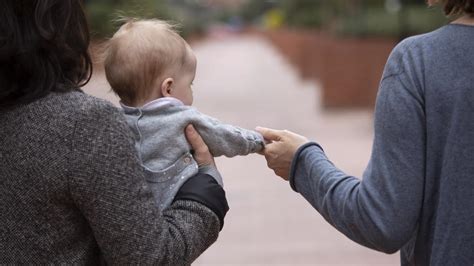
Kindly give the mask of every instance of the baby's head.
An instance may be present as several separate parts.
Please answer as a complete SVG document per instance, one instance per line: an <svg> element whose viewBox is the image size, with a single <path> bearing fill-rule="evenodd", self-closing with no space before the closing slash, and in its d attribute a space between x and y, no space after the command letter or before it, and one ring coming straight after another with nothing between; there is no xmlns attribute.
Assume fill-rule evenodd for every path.
<svg viewBox="0 0 474 266"><path fill-rule="evenodd" d="M105 55L105 70L107 79L114 91L125 105L134 106L141 106L150 101L163 97L173 97L179 99L186 105L191 105L193 100L192 90L191 86L196 72L196 58L188 44L174 29L170 24L159 20L134 20L126 23L116 32L109 42Z"/></svg>

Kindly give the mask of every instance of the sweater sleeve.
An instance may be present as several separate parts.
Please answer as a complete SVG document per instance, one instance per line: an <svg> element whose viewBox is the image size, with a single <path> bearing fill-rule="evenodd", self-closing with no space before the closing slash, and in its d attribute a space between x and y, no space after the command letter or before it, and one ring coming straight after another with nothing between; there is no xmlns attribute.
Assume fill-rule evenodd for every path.
<svg viewBox="0 0 474 266"><path fill-rule="evenodd" d="M255 131L245 129L231 125L222 123L218 120L194 110L194 117L192 122L204 140L213 156L217 157L223 155L227 157L233 157L239 155L246 155L257 152L263 149L264 145L263 135Z"/></svg>
<svg viewBox="0 0 474 266"><path fill-rule="evenodd" d="M363 176L362 181L341 171L328 159L323 151L318 145L310 144L303 146L294 158L290 178L292 187L304 196L323 216L332 225L351 239L370 248L389 253L397 252L415 233L422 203L425 168L425 121L422 96L418 93L416 81L400 68L400 57L394 56L389 61L377 97L375 116L375 130L373 148L371 158Z"/></svg>
<svg viewBox="0 0 474 266"><path fill-rule="evenodd" d="M188 265L216 240L221 226L218 216L209 208L195 200L177 200L161 214L154 204L152 193L146 182L133 145L131 134L121 115L111 106L101 106L86 112L88 116L77 122L75 128L75 136L71 156L71 162L75 170L71 173L70 192L78 209L82 212L93 232L104 258L108 263L122 265L131 264Z"/></svg>

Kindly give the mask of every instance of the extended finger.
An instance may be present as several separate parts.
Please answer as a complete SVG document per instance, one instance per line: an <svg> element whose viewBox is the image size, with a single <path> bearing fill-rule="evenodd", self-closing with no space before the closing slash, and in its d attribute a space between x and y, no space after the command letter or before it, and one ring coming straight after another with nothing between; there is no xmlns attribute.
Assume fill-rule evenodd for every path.
<svg viewBox="0 0 474 266"><path fill-rule="evenodd" d="M185 130L186 137L192 148L195 152L194 153L194 157L198 164L199 165L210 165L214 164L212 155L210 153L208 147L199 134L194 128L192 125L188 125Z"/></svg>
<svg viewBox="0 0 474 266"><path fill-rule="evenodd" d="M282 137L281 132L280 130L276 130L268 128L260 127L256 127L256 129L255 130L261 134L267 140L276 141L280 141Z"/></svg>
<svg viewBox="0 0 474 266"><path fill-rule="evenodd" d="M207 152L208 148L206 144L198 133L193 126L194 125L188 125L186 128L185 133L186 131L186 137L189 143L195 152L200 153Z"/></svg>

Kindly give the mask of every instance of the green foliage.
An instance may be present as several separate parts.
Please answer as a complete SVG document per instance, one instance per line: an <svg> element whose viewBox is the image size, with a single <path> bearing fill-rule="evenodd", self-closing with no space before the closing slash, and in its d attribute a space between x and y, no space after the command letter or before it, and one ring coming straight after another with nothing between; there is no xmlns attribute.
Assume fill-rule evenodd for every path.
<svg viewBox="0 0 474 266"><path fill-rule="evenodd" d="M342 35L365 36L379 36L401 38L412 35L428 32L446 23L447 20L438 9L429 9L425 6L413 5L404 8L396 13L388 13L382 8L370 8L364 9L354 14L339 19L335 28L335 32Z"/></svg>
<svg viewBox="0 0 474 266"><path fill-rule="evenodd" d="M412 6L405 10L405 18L407 23L408 33L411 34L421 33L431 31L449 22L447 17L445 17L442 11L438 8L427 8L424 6L418 6Z"/></svg>
<svg viewBox="0 0 474 266"><path fill-rule="evenodd" d="M242 18L245 22L251 23L256 21L260 19L263 14L274 6L274 4L264 0L248 0L240 9L238 13Z"/></svg>
<svg viewBox="0 0 474 266"><path fill-rule="evenodd" d="M427 8L424 1L414 0L400 0L403 8L398 12L389 13L385 6L386 0L255 0L247 0L238 11L222 9L216 10L204 5L199 1L189 0L88 0L86 4L87 11L94 36L101 38L110 36L120 24L113 22L122 17L157 18L171 20L177 22L182 26L181 33L185 37L192 34L204 32L209 23L213 21L226 22L237 16L247 23L261 22L263 17L271 10L277 10L282 11L284 22L288 27L303 28L319 28L340 34L359 36L387 36L396 38L429 31L447 22L440 8Z"/></svg>
<svg viewBox="0 0 474 266"><path fill-rule="evenodd" d="M86 2L86 9L93 36L98 38L109 37L118 27L120 23L114 23L124 17L149 18L169 19L170 15L169 11L164 0L94 0Z"/></svg>
<svg viewBox="0 0 474 266"><path fill-rule="evenodd" d="M104 37L108 35L114 31L114 28L112 23L113 16L111 13L111 8L109 4L98 1L87 5L87 13L92 35L92 36L97 37Z"/></svg>
<svg viewBox="0 0 474 266"><path fill-rule="evenodd" d="M323 6L320 1L308 0L285 0L280 3L284 11L287 23L294 27L301 27L305 28L310 27L320 27L324 23L325 19L325 15L327 10L324 10Z"/></svg>
<svg viewBox="0 0 474 266"><path fill-rule="evenodd" d="M400 10L390 13L385 6L386 1L374 0L354 0L350 1L344 0L276 0L272 2L284 12L286 25L298 28L322 28L326 30L340 34L359 36L374 36L401 37L430 31L448 22L439 8L428 8L424 1L414 0L400 0L401 6ZM257 14L265 11L264 1L260 0L249 0L243 14L249 17L256 17Z"/></svg>
<svg viewBox="0 0 474 266"><path fill-rule="evenodd" d="M169 10L172 15L172 21L177 22L180 26L180 34L185 38L186 38L192 35L199 35L204 32L210 18L210 14L209 10L205 8L196 1L173 0L173 4L169 4Z"/></svg>
<svg viewBox="0 0 474 266"><path fill-rule="evenodd" d="M398 36L400 27L399 24L399 16L395 14L386 13L384 9L380 8L369 8L371 9L364 10L350 16L340 18L335 25L334 30L337 34L356 36L385 36L389 37Z"/></svg>

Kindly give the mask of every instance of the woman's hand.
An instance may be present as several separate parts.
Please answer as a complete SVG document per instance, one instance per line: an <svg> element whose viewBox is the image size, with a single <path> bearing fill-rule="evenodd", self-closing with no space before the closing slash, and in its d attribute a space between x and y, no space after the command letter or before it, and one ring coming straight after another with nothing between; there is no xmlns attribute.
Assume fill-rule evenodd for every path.
<svg viewBox="0 0 474 266"><path fill-rule="evenodd" d="M211 166L216 167L213 156L211 154L208 148L208 147L199 134L194 128L192 125L188 125L185 130L186 137L191 146L194 151L194 152L193 156L196 161L197 162L199 167L206 166Z"/></svg>
<svg viewBox="0 0 474 266"><path fill-rule="evenodd" d="M262 134L266 141L271 142L265 145L265 148L262 153L266 158L268 167L274 171L276 175L280 176L285 180L289 180L290 169L293 158L299 147L308 142L308 139L303 136L294 133L286 130L276 130L267 128L257 127L255 130Z"/></svg>

